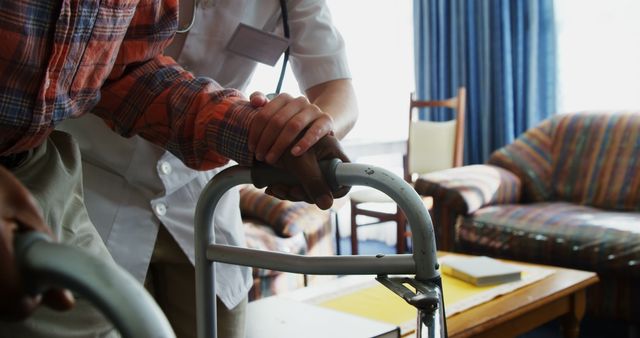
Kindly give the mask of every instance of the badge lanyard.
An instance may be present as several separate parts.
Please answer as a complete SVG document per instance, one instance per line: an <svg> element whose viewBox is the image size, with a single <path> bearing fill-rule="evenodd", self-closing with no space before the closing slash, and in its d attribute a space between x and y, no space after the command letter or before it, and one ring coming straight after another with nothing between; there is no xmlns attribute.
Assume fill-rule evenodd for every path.
<svg viewBox="0 0 640 338"><path fill-rule="evenodd" d="M286 71L289 55L289 47L287 47L284 53L283 63L274 96L280 93ZM285 38L289 40L290 36L288 21L288 13L287 9L286 0L280 0L283 28Z"/></svg>
<svg viewBox="0 0 640 338"><path fill-rule="evenodd" d="M289 57L289 48L288 45L284 52L283 62L277 84L275 92L267 95L268 98L271 99L276 96L281 92L282 87ZM290 31L288 21L288 10L286 0L279 0L281 11L283 29L284 37L288 40L290 37ZM191 19L188 25L184 28L178 28L176 32L179 34L183 34L187 33L191 30L194 25L196 20L197 0L193 0L193 4L192 13Z"/></svg>
<svg viewBox="0 0 640 338"><path fill-rule="evenodd" d="M196 8L197 8L196 4L197 0L192 0L192 5L193 3L192 10L192 16L190 21L186 28L181 28L179 26L175 33L181 34L184 34L189 32L192 28L193 27L196 20Z"/></svg>

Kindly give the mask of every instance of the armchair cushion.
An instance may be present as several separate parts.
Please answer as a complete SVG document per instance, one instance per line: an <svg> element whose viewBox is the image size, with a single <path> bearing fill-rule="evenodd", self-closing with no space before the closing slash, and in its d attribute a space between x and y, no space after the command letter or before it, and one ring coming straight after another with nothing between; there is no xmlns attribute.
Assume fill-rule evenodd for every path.
<svg viewBox="0 0 640 338"><path fill-rule="evenodd" d="M493 206L481 209L472 216L464 218L458 229L458 238L460 246L464 251L519 259L529 261L589 270L598 272L624 274L631 276L640 277L640 229L640 213L608 211L566 202L544 202L529 204L509 204Z"/></svg>
<svg viewBox="0 0 640 338"><path fill-rule="evenodd" d="M468 187L466 192L444 191L448 184L432 183L424 191L434 191L445 197L442 201L436 195L431 213L437 230L439 245L444 242L448 249L469 253L501 257L524 261L597 271L601 282L589 290L588 311L599 316L640 322L640 229L640 112L583 112L554 116L522 134L516 141L494 152L487 163L513 173L521 182L521 201L500 203Z"/></svg>
<svg viewBox="0 0 640 338"><path fill-rule="evenodd" d="M482 207L494 204L517 203L521 196L521 182L517 175L499 167L488 165L471 165L473 166L458 167L422 175L416 180L414 187L419 194L425 196L433 196L435 203L446 203L448 208L454 209L461 214L466 215L474 212Z"/></svg>

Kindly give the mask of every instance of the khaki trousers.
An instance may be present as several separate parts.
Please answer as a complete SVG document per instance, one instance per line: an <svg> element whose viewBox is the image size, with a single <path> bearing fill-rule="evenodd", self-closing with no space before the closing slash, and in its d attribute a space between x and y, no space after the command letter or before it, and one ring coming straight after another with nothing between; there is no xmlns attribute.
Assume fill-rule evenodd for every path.
<svg viewBox="0 0 640 338"><path fill-rule="evenodd" d="M40 205L46 222L51 228L58 241L78 247L105 260L113 261L89 218L83 202L80 153L76 144L69 135L61 132L54 132L44 144L33 150L25 162L13 170L13 174L28 188ZM46 337L56 338L121 337L108 320L86 300L76 296L77 302L72 310L65 312L57 312L41 306L33 315L23 322L15 323L0 322L0 337L14 338L23 337L35 338Z"/></svg>
<svg viewBox="0 0 640 338"><path fill-rule="evenodd" d="M105 260L112 261L111 257L89 218L83 200L81 158L77 145L69 135L55 130L45 144L33 150L25 162L13 170L13 174L28 188L40 205L46 222L51 228L58 241L78 247ZM150 290L170 321L178 337L195 337L195 270L175 241L165 229L161 227L145 284ZM72 310L65 312L57 312L41 306L33 315L23 322L15 323L0 322L0 338L59 338L117 338L121 336L106 318L86 300L76 296L77 302ZM217 301L218 317L218 336L222 338L243 338L245 334L244 326L246 313L247 299L232 310L228 310L221 301Z"/></svg>
<svg viewBox="0 0 640 338"><path fill-rule="evenodd" d="M153 254L145 282L145 286L154 297L171 324L178 338L196 338L195 283L195 269L177 243L165 228L161 226L159 230ZM245 338L245 329L247 297L239 305L230 310L217 298L217 316L218 338Z"/></svg>

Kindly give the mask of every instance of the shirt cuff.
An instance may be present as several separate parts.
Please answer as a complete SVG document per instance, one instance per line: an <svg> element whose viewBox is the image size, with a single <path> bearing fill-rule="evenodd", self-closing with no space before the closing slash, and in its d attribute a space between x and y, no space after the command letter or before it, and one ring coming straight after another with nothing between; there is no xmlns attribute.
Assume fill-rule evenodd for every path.
<svg viewBox="0 0 640 338"><path fill-rule="evenodd" d="M236 101L231 104L226 112L225 117L217 126L208 128L209 140L214 140L212 147L217 147L217 152L227 158L234 160L239 164L245 166L251 166L254 162L254 153L249 151L248 144L249 127L251 126L256 109L252 107L250 103L245 101Z"/></svg>

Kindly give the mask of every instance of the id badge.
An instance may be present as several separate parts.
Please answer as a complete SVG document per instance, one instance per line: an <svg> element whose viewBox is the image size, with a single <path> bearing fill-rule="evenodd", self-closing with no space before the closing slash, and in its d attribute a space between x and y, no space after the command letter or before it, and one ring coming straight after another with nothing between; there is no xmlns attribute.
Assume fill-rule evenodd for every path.
<svg viewBox="0 0 640 338"><path fill-rule="evenodd" d="M229 51L267 65L274 66L289 44L288 39L269 32L264 31L246 24L240 23L233 34L226 47Z"/></svg>

